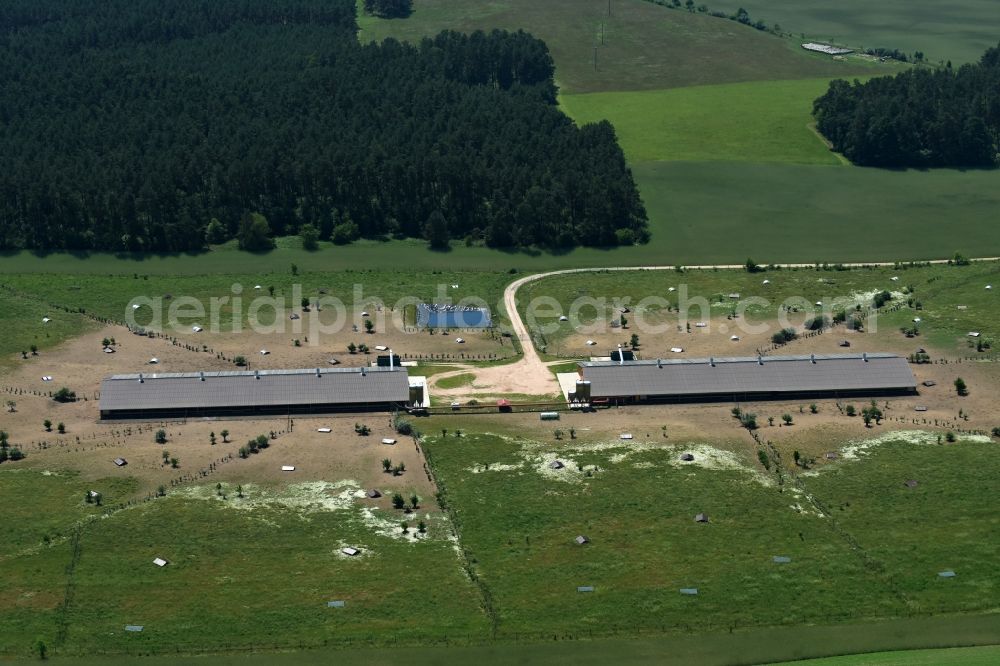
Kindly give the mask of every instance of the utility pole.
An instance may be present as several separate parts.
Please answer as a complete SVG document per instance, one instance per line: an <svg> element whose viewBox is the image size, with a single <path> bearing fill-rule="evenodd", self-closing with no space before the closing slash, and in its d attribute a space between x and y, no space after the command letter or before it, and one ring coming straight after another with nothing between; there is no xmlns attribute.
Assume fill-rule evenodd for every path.
<svg viewBox="0 0 1000 666"><path fill-rule="evenodd" d="M594 45L594 70L596 71L598 68L598 47Z"/></svg>

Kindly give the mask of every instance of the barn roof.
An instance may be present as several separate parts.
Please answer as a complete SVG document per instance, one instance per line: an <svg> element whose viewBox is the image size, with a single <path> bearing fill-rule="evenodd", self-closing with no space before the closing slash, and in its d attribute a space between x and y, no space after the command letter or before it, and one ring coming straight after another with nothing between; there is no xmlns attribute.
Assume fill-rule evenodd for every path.
<svg viewBox="0 0 1000 666"><path fill-rule="evenodd" d="M110 376L101 383L100 411L147 410L252 407L270 407L290 405L372 404L390 402L405 403L410 395L407 370L397 368L335 368L185 373L131 374Z"/></svg>
<svg viewBox="0 0 1000 666"><path fill-rule="evenodd" d="M916 389L916 381L905 358L890 354L873 353L867 354L822 355L653 360L620 363L597 362L582 362L583 378L591 381L591 397L651 396L668 395L709 395L713 394L880 390L893 389Z"/></svg>

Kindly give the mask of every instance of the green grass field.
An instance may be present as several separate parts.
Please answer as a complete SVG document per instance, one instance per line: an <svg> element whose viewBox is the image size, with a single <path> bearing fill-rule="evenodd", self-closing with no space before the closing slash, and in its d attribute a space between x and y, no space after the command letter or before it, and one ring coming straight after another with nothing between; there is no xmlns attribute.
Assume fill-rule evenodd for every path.
<svg viewBox="0 0 1000 666"><path fill-rule="evenodd" d="M884 566L911 613L922 614L963 611L997 612L1000 608L1000 570L993 566L984 566L1000 542L1000 523L989 503L1000 466L996 445L964 442L948 446L918 445L901 441L882 444L862 463L843 461L820 474L802 479L805 487L825 505L839 527L852 534L866 554ZM938 573L950 569L958 574L954 579L939 578ZM917 488L908 488L903 483L910 478L919 481Z"/></svg>
<svg viewBox="0 0 1000 666"><path fill-rule="evenodd" d="M0 325L3 329L3 335L0 335L0 370L12 361L12 356L21 352L29 352L31 346L36 345L40 351L51 347L66 339L80 334L90 329L94 325L82 315L59 312L47 306L45 300L18 297L0 289ZM47 323L43 323L43 318L52 319Z"/></svg>
<svg viewBox="0 0 1000 666"><path fill-rule="evenodd" d="M561 96L560 103L564 110L580 124L609 119L615 127L622 147L631 163L662 161L717 161L836 165L841 163L810 126L812 101L827 91L828 79L773 81L690 87L655 91L600 93Z"/></svg>
<svg viewBox="0 0 1000 666"><path fill-rule="evenodd" d="M805 299L794 304L800 308L819 301L827 304L883 289L898 291L907 286L923 309L918 313L909 308L880 315L877 322L879 330L896 330L917 315L921 317L921 334L934 345L946 348L963 347L968 331L977 330L993 340L1000 340L1000 326L992 314L997 309L995 293L984 286L1000 282L1000 264L989 262L969 266L891 267L848 270L783 269L754 274L739 270L688 270L681 274L671 271L598 272L589 275L585 284L573 274L552 277L525 285L519 296L519 305L524 321L558 329L545 335L550 345L575 332L571 321L558 322L559 311L552 311L547 305L539 310L540 315L529 317L527 307L531 300L542 296L555 299L562 307L561 313L569 313L573 302L580 297L603 299L607 307L599 314L594 307L580 308L578 315L584 324L599 320L610 321L614 309L627 304L634 310L629 316L633 330L643 337L641 320L660 325L659 314L664 304L641 301L650 297L665 299L674 309L679 306L681 293L667 290L685 287L691 303L689 317L695 320L729 314L734 306L727 294L739 293L742 299L765 298L768 305L751 305L745 309L747 323L774 321L781 304L796 299ZM709 303L708 312L692 301L700 297ZM765 278L771 281L766 287L761 282Z"/></svg>
<svg viewBox="0 0 1000 666"><path fill-rule="evenodd" d="M465 580L443 521L431 519L428 538L415 543L385 533L401 530L394 516L370 519L355 505L340 506L335 497L341 490L318 488L311 484L280 490L244 485L247 500L216 500L213 484L122 510L103 520L84 521L102 510L83 503L85 487L107 488L106 505L128 497L127 481L80 483L71 475L44 478L40 473L2 469L0 495L12 524L4 527L4 542L17 548L4 556L0 585L0 654L27 654L39 638L63 654L196 652L259 649L407 643L433 644L450 636L482 636L486 625L474 590ZM69 574L72 525L81 525L78 556ZM337 555L345 544L362 548L362 556L351 560ZM126 623L146 626L141 635L122 632ZM264 502L248 511L229 506L260 499ZM160 570L151 564L154 556L166 557L172 564ZM326 608L332 598L348 601L345 609ZM64 589L73 587L72 603L63 609ZM290 501L303 508L291 509L282 503Z"/></svg>
<svg viewBox="0 0 1000 666"><path fill-rule="evenodd" d="M840 0L836 3L804 2L797 0L715 0L707 4L712 8L734 13L741 6L749 11L754 20L760 19L772 26L776 21L786 30L796 34L805 33L806 37L843 43L856 47L874 47L897 48L908 53L921 49L931 61L951 60L957 63L977 60L987 48L996 46L1000 37L1000 13L992 0L957 0L943 5L933 0L888 0L874 4L863 0Z"/></svg>
<svg viewBox="0 0 1000 666"><path fill-rule="evenodd" d="M507 643L496 645L411 648L323 650L271 653L188 657L177 655L167 657L145 656L142 662L155 666L197 666L202 663L217 666L265 665L289 666L329 664L333 661L388 666L404 663L416 666L437 666L443 663L475 663L489 666L513 663L544 666L604 666L609 663L632 665L655 663L670 666L726 666L732 663L732 654L741 655L741 663L767 663L776 659L798 659L839 650L871 649L870 654L783 663L813 666L917 666L942 664L946 666L982 666L995 663L998 647L980 647L911 651L898 647L903 642L926 642L946 633L956 642L984 642L999 640L992 617L948 616L929 619L909 619L853 625L787 627L728 633L579 641L551 641L536 643ZM98 657L62 658L62 662L76 666L116 666L135 663L135 657L102 655ZM903 650L898 652L874 652L889 649Z"/></svg>
<svg viewBox="0 0 1000 666"><path fill-rule="evenodd" d="M557 64L557 81L564 92L590 92L616 90L638 90L741 81L847 76L889 69L855 61L840 63L805 53L793 43L747 27L701 15L674 11L640 0L614 0L613 16L607 17L607 0L580 0L572 2L535 2L531 0L414 0L414 13L405 20L378 20L360 14L361 41L393 38L412 42L447 29L466 31L497 28L526 30L546 41ZM605 44L600 46L601 23L605 23ZM594 68L594 46L598 46L598 67Z"/></svg>
<svg viewBox="0 0 1000 666"><path fill-rule="evenodd" d="M498 636L586 638L620 632L655 631L676 632L707 631L897 614L904 609L881 575L865 570L860 560L821 522L794 513L781 493L756 481L749 461L735 462L732 469L681 468L670 464L680 453L672 448L629 452L624 445L588 443L545 444L488 434L430 439L425 445L461 531L463 544L495 602ZM770 560L776 554L790 554L798 564L781 569ZM710 525L696 524L692 518L702 510L714 518ZM579 533L589 536L591 543L581 548L573 540ZM567 465L563 470L551 471L547 465L557 458ZM680 588L699 588L698 597L683 596ZM592 593L577 592L577 586L595 586Z"/></svg>
<svg viewBox="0 0 1000 666"><path fill-rule="evenodd" d="M475 378L475 375L467 372L447 378L441 379L437 384L438 387L444 389L452 389L461 387L471 385Z"/></svg>
<svg viewBox="0 0 1000 666"><path fill-rule="evenodd" d="M805 661L787 662L772 666L790 666L794 664L800 666L987 666L1000 662L1000 647L993 646L930 650L886 652L817 659Z"/></svg>
<svg viewBox="0 0 1000 666"><path fill-rule="evenodd" d="M372 309L381 301L387 311L405 298L436 302L446 298L456 301L473 297L485 300L491 309L501 317L503 313L498 307L508 276L492 272L377 270L328 272L301 271L294 275L288 269L282 272L233 274L173 275L130 273L115 275L81 274L54 280L49 274L2 275L0 282L25 297L16 300L26 304L11 316L26 316L25 307L34 315L43 310L37 303L53 303L73 309L82 308L86 313L117 320L125 319L130 301L135 298L162 299L164 320L174 300L183 296L196 298L206 311L210 311L212 299L229 298L218 306L221 328L229 328L235 316L245 323L250 315L250 302L257 298L269 298L269 288L274 286L274 297L289 310L299 310L302 298L336 298L348 308ZM150 308L145 306L134 315L137 325L149 326L152 316ZM274 322L274 307L262 307L258 313L261 324L268 325ZM62 312L48 326L67 320L74 321L78 316ZM206 319L206 315L181 317L184 324ZM6 318L8 314L0 309L0 318ZM323 321L334 321L335 313ZM238 308L234 304L238 296L241 302ZM40 328L42 315L37 315Z"/></svg>
<svg viewBox="0 0 1000 666"><path fill-rule="evenodd" d="M1000 455L993 445L963 443L946 449L889 442L858 462L845 461L805 481L806 487L835 513L833 520L795 513L779 489L759 482L755 465L716 442L723 457L709 468L672 466L679 448L622 447L619 442L573 441L542 443L516 436L473 434L461 437L430 437L425 446L462 536L462 542L495 604L498 637L583 638L609 632L710 632L759 625L795 625L822 622L822 618L853 619L971 611L992 612L997 608L996 575L990 550L998 535L986 500ZM907 646L936 635L940 645L953 645L948 633L886 632ZM927 490L909 495L899 479L917 474ZM939 583L938 571L951 567L967 572L967 579ZM805 643L783 645L801 658L815 655ZM776 553L793 557L790 566L778 567L770 561ZM710 525L697 525L691 518L701 510L713 517ZM844 530L867 551L861 554L849 547ZM680 587L698 587L698 597L680 596ZM585 533L592 542L581 548L571 539ZM854 649L886 649L869 647L860 633ZM554 471L547 465L558 458L566 468ZM594 585L594 593L576 592L579 585ZM829 647L819 640L811 650ZM871 555L878 567L860 555Z"/></svg>

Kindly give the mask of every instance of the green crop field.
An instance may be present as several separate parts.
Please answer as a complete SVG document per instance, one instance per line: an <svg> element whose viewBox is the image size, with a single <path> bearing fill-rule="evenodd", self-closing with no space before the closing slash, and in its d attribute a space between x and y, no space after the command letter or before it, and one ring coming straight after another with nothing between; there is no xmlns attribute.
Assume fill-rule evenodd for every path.
<svg viewBox="0 0 1000 666"><path fill-rule="evenodd" d="M726 82L844 76L892 70L859 61L838 62L803 52L792 42L727 21L692 13L675 11L640 0L614 0L612 17L607 16L607 0L579 0L571 2L538 2L530 0L414 0L414 13L407 19L381 20L361 15L361 41L380 40L389 37L412 42L446 29L459 30L523 29L545 40L557 64L556 80L564 92L655 89ZM601 45L601 22L605 23L605 44ZM598 67L594 68L594 46L597 50Z"/></svg>
<svg viewBox="0 0 1000 666"><path fill-rule="evenodd" d="M630 249L635 257L644 256L648 263L737 263L752 255L766 261L795 262L828 261L883 261L946 258L958 250L969 256L990 257L1000 255L1000 227L995 223L1000 197L1000 171L902 171L806 165L705 162L659 162L632 166L652 222L653 240L648 247ZM642 264L639 260L618 264ZM617 265L608 261L596 265Z"/></svg>
<svg viewBox="0 0 1000 666"><path fill-rule="evenodd" d="M829 40L860 48L879 47L898 49L910 53L920 50L933 62L951 60L957 63L977 60L986 49L997 45L1000 35L1000 13L994 0L956 0L943 5L933 0L890 0L874 3L863 0L840 0L836 3L806 2L799 0L715 0L709 3L710 8L733 12L742 6L749 11L754 20L760 19L771 25L777 21L786 30L798 35L803 32L808 39Z"/></svg>
<svg viewBox="0 0 1000 666"><path fill-rule="evenodd" d="M836 165L840 162L811 127L812 101L827 91L828 79L812 80L768 81L634 92L597 93L560 96L560 103L564 110L580 124L608 120L612 122L628 159L634 164L655 161L722 161Z"/></svg>

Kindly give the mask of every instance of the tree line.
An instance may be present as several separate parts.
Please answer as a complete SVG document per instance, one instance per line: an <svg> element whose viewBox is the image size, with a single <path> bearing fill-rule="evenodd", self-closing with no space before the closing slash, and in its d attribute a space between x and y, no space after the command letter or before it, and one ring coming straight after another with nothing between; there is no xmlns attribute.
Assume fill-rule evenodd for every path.
<svg viewBox="0 0 1000 666"><path fill-rule="evenodd" d="M956 70L950 66L940 69L914 68L891 77L874 78L867 82L834 80L825 94L814 102L814 113L819 131L832 143L834 149L858 165L897 168L964 167L996 167L1000 160L1000 47L989 49L978 63L964 65Z"/></svg>
<svg viewBox="0 0 1000 666"><path fill-rule="evenodd" d="M497 247L611 246L648 240L646 213L612 127L607 122L577 127L555 104L554 64L545 43L523 32L445 33L412 45L391 40L360 45L353 0L277 0L268 2L177 0L166 4L155 0L13 0L0 7L0 152L6 161L0 173L0 249L150 251L189 251L238 238L245 249L266 249L272 236L302 234L304 238L349 242L357 238L428 237L439 247L457 239Z"/></svg>

